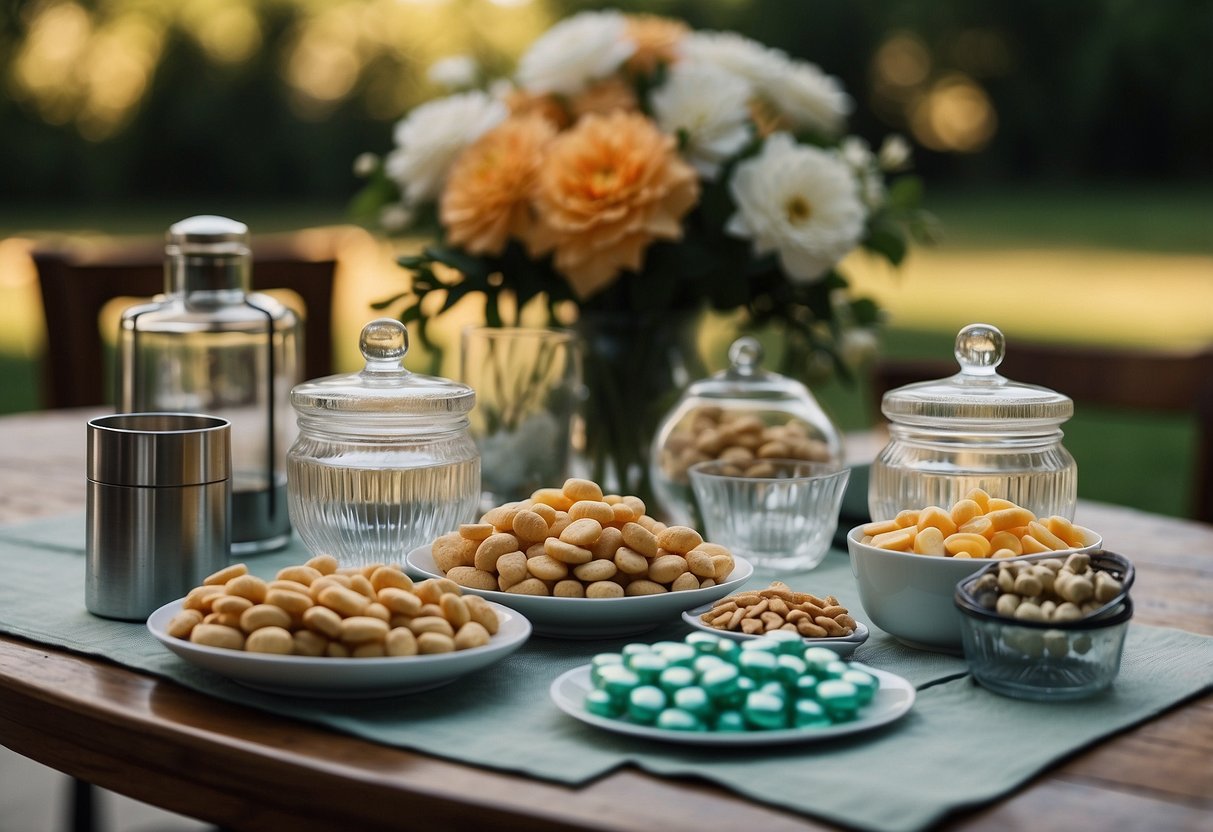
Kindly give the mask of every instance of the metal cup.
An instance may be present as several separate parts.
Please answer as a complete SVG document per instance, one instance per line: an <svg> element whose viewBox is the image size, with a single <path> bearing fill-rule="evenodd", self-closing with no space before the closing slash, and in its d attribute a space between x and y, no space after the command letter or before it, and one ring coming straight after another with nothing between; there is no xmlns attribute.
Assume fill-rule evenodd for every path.
<svg viewBox="0 0 1213 832"><path fill-rule="evenodd" d="M140 621L160 606L182 596L209 575L227 565L231 542L231 475L230 422L219 417L180 413L129 413L96 418L87 423L87 457L86 608L96 616Z"/></svg>

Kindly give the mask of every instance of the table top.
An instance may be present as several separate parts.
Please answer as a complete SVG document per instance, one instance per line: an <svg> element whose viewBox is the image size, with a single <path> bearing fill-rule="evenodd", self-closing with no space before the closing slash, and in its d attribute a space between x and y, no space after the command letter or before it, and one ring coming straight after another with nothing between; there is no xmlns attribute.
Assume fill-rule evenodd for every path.
<svg viewBox="0 0 1213 832"><path fill-rule="evenodd" d="M235 829L362 830L466 826L542 829L827 829L831 826L749 801L708 784L656 777L628 767L578 788L468 766L361 740L220 701L163 680L100 661L0 635L0 743L54 768L147 802ZM1213 694L1207 694L1047 770L1022 789L986 807L949 819L946 828L978 829L1090 827L1204 829L1213 815ZM1213 634L1213 527L1109 505L1082 502L1075 520L1101 532L1109 548L1131 555L1138 571L1134 591L1137 622ZM0 417L0 524L83 510L85 421L98 411L68 410ZM878 445L869 437L851 446L863 452Z"/></svg>

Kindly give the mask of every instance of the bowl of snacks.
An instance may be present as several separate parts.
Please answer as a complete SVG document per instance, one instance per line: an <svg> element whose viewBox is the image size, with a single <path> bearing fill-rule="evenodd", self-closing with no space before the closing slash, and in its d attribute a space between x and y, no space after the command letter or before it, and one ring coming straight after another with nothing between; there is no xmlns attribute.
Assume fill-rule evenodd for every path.
<svg viewBox="0 0 1213 832"><path fill-rule="evenodd" d="M405 564L417 577L446 577L470 593L517 610L529 619L538 634L564 638L592 638L640 633L677 618L683 610L723 597L750 578L753 566L686 526L668 526L648 516L640 498L605 494L595 482L570 478L561 488L540 488L528 499L490 509L478 523L468 524L408 553Z"/></svg>
<svg viewBox="0 0 1213 832"><path fill-rule="evenodd" d="M655 740L686 744L759 746L820 741L867 730L892 722L908 712L916 698L912 684L897 675L841 660L833 651L820 647L805 647L798 638L780 639L770 635L742 643L696 631L681 642L625 645L620 652L595 654L591 662L564 673L551 684L550 695L557 706L573 718L605 730Z"/></svg>
<svg viewBox="0 0 1213 832"><path fill-rule="evenodd" d="M1118 673L1128 624L1134 610L1128 593L1135 573L1129 560L1110 551L1091 554L1077 552L1063 558L1045 555L993 564L957 584L953 601L961 614L963 651L976 681L991 690L1011 697L1047 701L1085 698L1109 687Z"/></svg>
<svg viewBox="0 0 1213 832"><path fill-rule="evenodd" d="M771 635L779 639L799 639L806 648L812 646L826 647L841 656L849 655L868 638L868 628L861 622L855 620L848 610L832 595L821 597L805 592L796 592L779 580L764 589L742 591L682 613L683 620L694 628L736 641L750 641Z"/></svg>
<svg viewBox="0 0 1213 832"><path fill-rule="evenodd" d="M922 649L959 653L961 649L961 617L952 601L956 583L976 572L991 559L1006 560L1031 555L1098 550L1103 542L1099 535L1060 516L1038 518L1026 509L976 489L949 509L934 506L900 512L894 519L856 527L847 534L848 549L862 605L870 622L909 646Z"/></svg>
<svg viewBox="0 0 1213 832"><path fill-rule="evenodd" d="M249 573L245 564L234 564L212 575L182 599L164 605L149 616L147 629L167 648L189 662L255 689L288 695L333 698L366 698L404 694L436 687L501 660L519 648L531 633L530 623L517 612L463 593L460 587L447 579L414 583L399 565L378 564L340 569L332 555L320 555L303 564L281 569L270 582Z"/></svg>

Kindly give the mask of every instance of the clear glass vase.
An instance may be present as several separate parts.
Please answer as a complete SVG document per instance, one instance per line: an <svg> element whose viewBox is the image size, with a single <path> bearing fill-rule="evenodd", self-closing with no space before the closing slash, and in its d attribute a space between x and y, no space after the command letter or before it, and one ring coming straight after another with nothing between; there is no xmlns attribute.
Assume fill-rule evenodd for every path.
<svg viewBox="0 0 1213 832"><path fill-rule="evenodd" d="M609 492L637 495L651 508L656 504L649 468L649 449L660 420L686 385L707 373L695 342L700 315L694 311L684 311L660 319L623 312L597 312L584 310L575 327L581 341L586 400L583 407L584 433L578 448L584 475L600 483Z"/></svg>

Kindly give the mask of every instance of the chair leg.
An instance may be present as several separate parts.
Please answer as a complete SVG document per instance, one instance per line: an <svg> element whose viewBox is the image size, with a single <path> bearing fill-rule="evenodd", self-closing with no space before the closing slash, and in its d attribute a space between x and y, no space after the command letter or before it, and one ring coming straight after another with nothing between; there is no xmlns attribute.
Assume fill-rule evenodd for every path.
<svg viewBox="0 0 1213 832"><path fill-rule="evenodd" d="M72 777L71 790L71 832L95 832L96 828L95 805L95 790L91 783Z"/></svg>

